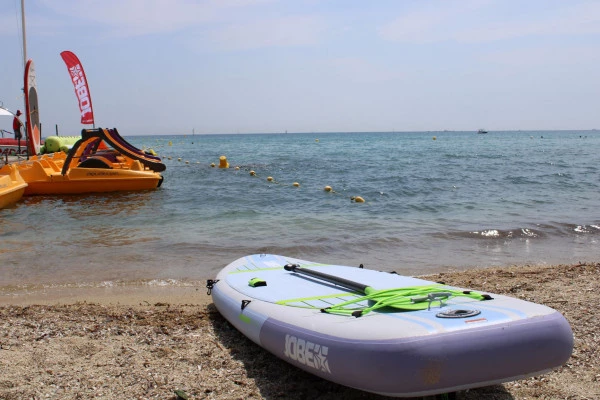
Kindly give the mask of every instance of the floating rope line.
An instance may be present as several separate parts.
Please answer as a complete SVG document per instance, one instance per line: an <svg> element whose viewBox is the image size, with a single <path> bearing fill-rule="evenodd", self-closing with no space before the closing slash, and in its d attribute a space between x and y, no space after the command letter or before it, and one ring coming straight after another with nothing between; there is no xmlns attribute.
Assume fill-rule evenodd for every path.
<svg viewBox="0 0 600 400"><path fill-rule="evenodd" d="M290 184L276 180L273 176L267 176L266 181L270 184L276 184L282 186L288 186L300 189L301 185L297 180ZM219 163L212 162L209 164L211 168L230 169L230 165L226 156L223 155L219 157ZM236 173L242 170L246 170L251 177L261 177L255 170L248 167L238 166L232 168ZM323 191L329 194L343 196L345 194L335 191L331 185L327 185L323 187ZM365 197L359 196L350 196L349 200L354 203L366 203ZM175 159L179 162L182 162L186 164L190 164L190 161L185 161L180 157L176 157L172 155L162 157L170 160ZM203 164L199 161L196 161L195 164Z"/></svg>

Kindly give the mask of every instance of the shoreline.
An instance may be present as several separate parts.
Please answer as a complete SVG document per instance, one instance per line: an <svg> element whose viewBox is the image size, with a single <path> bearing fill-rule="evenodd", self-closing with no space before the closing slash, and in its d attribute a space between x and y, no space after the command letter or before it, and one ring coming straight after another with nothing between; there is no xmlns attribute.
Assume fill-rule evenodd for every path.
<svg viewBox="0 0 600 400"><path fill-rule="evenodd" d="M19 306L40 305L56 305L75 304L81 302L111 305L132 306L159 302L173 304L207 305L212 302L211 297L206 294L206 281L182 281L174 283L163 282L159 284L152 284L156 281L146 282L137 281L133 282L119 282L108 284L82 284L52 285L48 286L40 285L31 285L0 287L0 306L13 305Z"/></svg>
<svg viewBox="0 0 600 400"><path fill-rule="evenodd" d="M311 398L328 399L382 399L386 398L338 385L310 375L280 360L247 339L220 316L206 292L205 281L188 281L169 285L149 284L120 284L103 287L0 287L0 364L0 399L43 398L69 399L82 398L149 398L176 399L175 390L183 390L191 399L274 398L299 399ZM600 329L600 293L595 286L600 278L600 263L576 263L551 266L517 266L449 271L420 277L456 286L509 295L549 306L562 313L571 324L575 339L574 352L566 365L545 375L457 393L457 399L600 398L600 337L596 334Z"/></svg>

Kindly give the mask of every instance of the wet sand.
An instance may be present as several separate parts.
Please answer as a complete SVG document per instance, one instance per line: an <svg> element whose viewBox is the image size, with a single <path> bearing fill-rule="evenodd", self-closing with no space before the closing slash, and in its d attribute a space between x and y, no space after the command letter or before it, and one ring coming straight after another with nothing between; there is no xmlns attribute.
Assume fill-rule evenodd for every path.
<svg viewBox="0 0 600 400"><path fill-rule="evenodd" d="M81 399L86 398L177 399L176 390L181 390L191 399L379 399L383 397L344 387L310 375L276 358L248 340L219 315L206 291L205 283L200 281L178 286L169 285L125 284L107 287L52 287L0 288L0 399ZM500 293L547 305L558 310L569 320L575 336L575 347L572 357L566 365L546 375L457 393L457 399L600 399L600 327L598 306L600 302L600 263L575 264L553 266L519 266L448 272L424 277L433 280L494 293Z"/></svg>

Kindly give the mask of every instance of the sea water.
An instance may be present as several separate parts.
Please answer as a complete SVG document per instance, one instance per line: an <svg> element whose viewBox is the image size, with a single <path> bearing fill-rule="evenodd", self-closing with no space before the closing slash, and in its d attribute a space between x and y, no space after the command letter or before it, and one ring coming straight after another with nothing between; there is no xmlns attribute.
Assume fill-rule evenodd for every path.
<svg viewBox="0 0 600 400"><path fill-rule="evenodd" d="M12 208L0 210L0 284L5 285L129 281L145 280L176 281L212 278L224 265L247 254L272 253L321 262L365 267L409 275L417 275L446 270L526 264L549 264L597 261L600 257L600 154L600 131L529 131L480 134L474 132L245 134L168 136L125 136L134 146L156 150L167 166L161 188L152 191L70 196L28 196ZM226 156L229 169L218 168L220 156ZM355 196L363 197L364 203L352 201Z"/></svg>

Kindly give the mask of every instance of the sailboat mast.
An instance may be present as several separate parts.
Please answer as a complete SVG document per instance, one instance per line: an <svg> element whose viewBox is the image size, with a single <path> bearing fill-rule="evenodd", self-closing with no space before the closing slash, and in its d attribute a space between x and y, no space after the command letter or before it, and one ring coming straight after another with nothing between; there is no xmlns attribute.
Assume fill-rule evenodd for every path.
<svg viewBox="0 0 600 400"><path fill-rule="evenodd" d="M25 0L21 0L21 6L22 26L22 30L23 50L23 68L25 67L27 60L27 53L26 36L25 15L25 6L24 4Z"/></svg>
<svg viewBox="0 0 600 400"><path fill-rule="evenodd" d="M23 60L22 71L26 71L27 59L26 29L25 4L25 0L21 0L21 12L22 20L21 24L22 30L22 40ZM27 153L27 159L29 159L30 151L30 145L31 135L28 129L28 121L30 117L27 100L27 95L28 94L24 93L24 118L23 125L25 132L26 137ZM24 82L23 91L27 91L27 83Z"/></svg>

